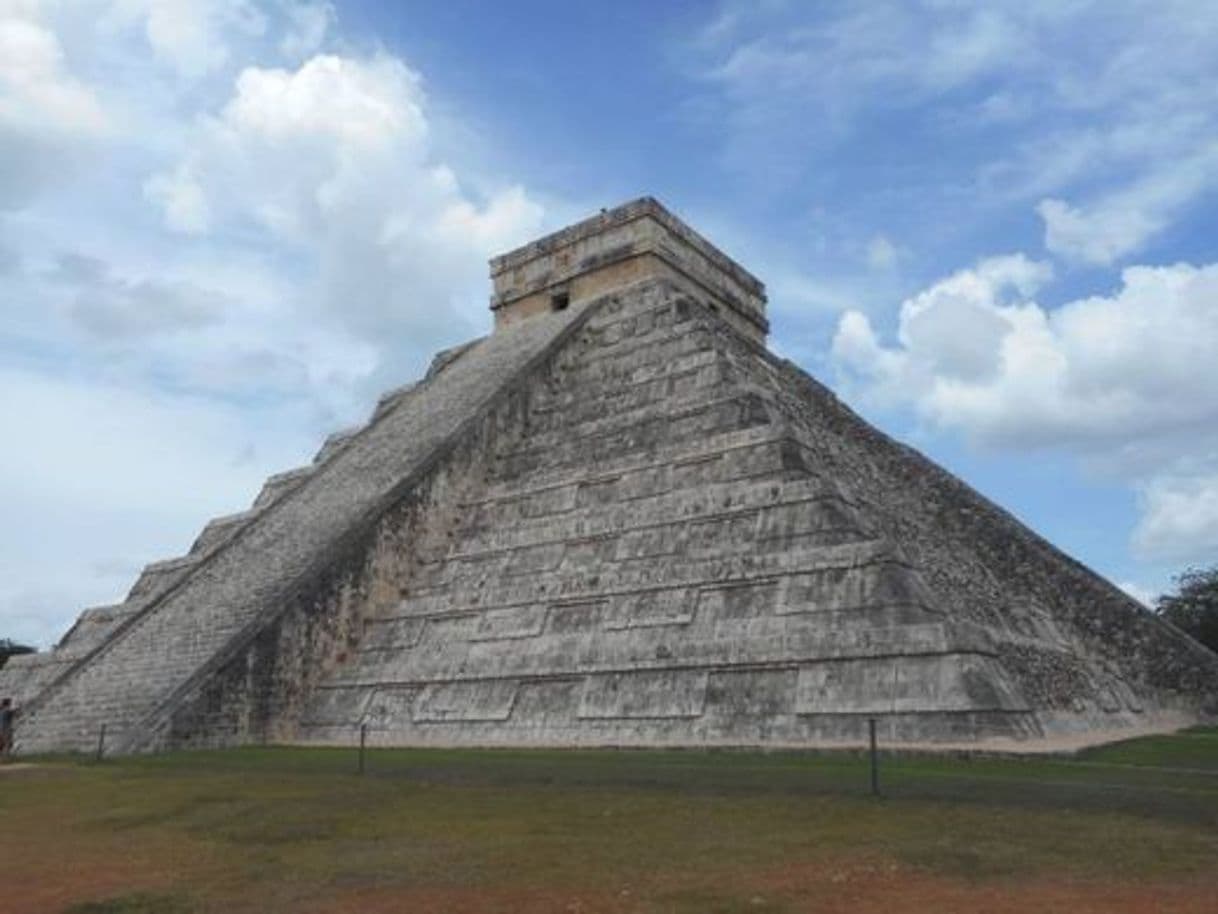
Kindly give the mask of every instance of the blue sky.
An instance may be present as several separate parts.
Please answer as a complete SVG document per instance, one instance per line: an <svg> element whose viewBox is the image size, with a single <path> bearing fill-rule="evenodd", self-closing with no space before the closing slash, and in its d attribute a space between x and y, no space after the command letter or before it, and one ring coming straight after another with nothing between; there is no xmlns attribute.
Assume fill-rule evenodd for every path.
<svg viewBox="0 0 1218 914"><path fill-rule="evenodd" d="M610 4L247 0L0 0L0 420L7 433L0 454L0 635L51 644L83 607L119 600L143 563L183 552L207 518L243 508L267 474L307 461L327 432L362 421L379 391L416 377L435 350L488 330L486 257L596 210L642 194L654 194L768 282L775 348L829 384L873 422L932 455L1050 539L1139 596L1154 595L1184 566L1218 559L1218 6L1203 2L687 2Z"/></svg>

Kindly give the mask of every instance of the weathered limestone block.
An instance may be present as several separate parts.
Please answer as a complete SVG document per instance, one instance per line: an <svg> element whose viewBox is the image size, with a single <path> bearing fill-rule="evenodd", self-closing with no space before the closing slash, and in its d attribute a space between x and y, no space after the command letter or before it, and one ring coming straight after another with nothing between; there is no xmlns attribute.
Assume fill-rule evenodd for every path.
<svg viewBox="0 0 1218 914"><path fill-rule="evenodd" d="M763 284L651 198L640 198L492 260L491 273L495 291L492 304L498 327L647 279L664 278L704 298L711 307L722 308L723 316L741 332L763 341L767 330ZM610 342L626 327L610 326L606 338Z"/></svg>

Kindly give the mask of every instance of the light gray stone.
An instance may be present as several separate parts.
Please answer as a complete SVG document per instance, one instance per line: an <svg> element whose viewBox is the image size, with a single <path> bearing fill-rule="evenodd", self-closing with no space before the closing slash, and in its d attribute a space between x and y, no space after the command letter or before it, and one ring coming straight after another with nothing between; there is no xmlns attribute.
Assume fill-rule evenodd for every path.
<svg viewBox="0 0 1218 914"><path fill-rule="evenodd" d="M652 201L604 214L494 262L503 308L595 271L597 295L517 313L489 337L438 355L424 380L383 397L368 424L329 440L313 465L271 478L251 510L209 523L188 556L148 567L124 605L87 612L54 653L16 659L0 672L0 689L17 693L26 708L17 734L19 750L88 749L105 723L115 751L267 741L348 742L362 723L378 745L857 745L874 717L887 744L1040 749L1211 720L1218 714L1218 659L922 456L867 425L819 383L763 348L764 289ZM705 288L732 289L760 319L745 324ZM671 270L685 256L688 270L723 274L694 283ZM685 253L651 257L665 239ZM548 262L576 245L562 270Z"/></svg>

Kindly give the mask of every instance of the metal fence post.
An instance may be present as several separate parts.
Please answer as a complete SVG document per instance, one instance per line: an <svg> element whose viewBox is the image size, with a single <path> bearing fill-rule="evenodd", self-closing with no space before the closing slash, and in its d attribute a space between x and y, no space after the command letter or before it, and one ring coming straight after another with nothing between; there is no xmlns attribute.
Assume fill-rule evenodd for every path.
<svg viewBox="0 0 1218 914"><path fill-rule="evenodd" d="M869 718L870 765L871 793L875 796L880 796L877 739L877 734L876 729L877 723L875 718Z"/></svg>
<svg viewBox="0 0 1218 914"><path fill-rule="evenodd" d="M102 723L99 733L96 751L96 761L101 762L104 756L106 729L106 724Z"/></svg>
<svg viewBox="0 0 1218 914"><path fill-rule="evenodd" d="M361 723L360 730L358 771L360 775L364 775L365 771L365 755L367 728L367 723Z"/></svg>

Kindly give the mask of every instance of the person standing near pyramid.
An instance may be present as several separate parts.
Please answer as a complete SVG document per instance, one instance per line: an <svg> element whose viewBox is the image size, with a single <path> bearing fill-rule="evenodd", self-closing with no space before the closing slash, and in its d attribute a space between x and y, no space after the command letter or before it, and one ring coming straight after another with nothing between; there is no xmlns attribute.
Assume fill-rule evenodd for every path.
<svg viewBox="0 0 1218 914"><path fill-rule="evenodd" d="M7 761L11 754L13 742L13 733L15 720L18 712L13 706L10 698L0 699L0 761Z"/></svg>

